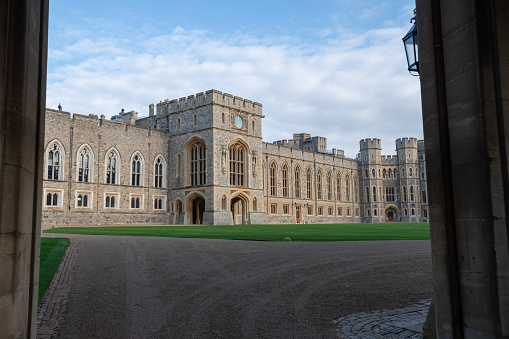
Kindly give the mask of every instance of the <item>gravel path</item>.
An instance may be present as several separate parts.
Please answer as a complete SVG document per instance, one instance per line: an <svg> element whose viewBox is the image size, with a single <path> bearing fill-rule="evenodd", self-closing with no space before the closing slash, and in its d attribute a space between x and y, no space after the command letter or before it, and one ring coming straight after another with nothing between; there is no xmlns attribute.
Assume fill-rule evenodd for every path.
<svg viewBox="0 0 509 339"><path fill-rule="evenodd" d="M402 308L432 297L430 241L332 242L316 243L294 242L264 242L194 239L100 236L66 235L52 234L58 237L69 237L76 246L73 266L70 272L72 285L65 301L65 311L59 315L58 338L326 338L335 337L337 328L333 320L350 314L376 310Z"/></svg>

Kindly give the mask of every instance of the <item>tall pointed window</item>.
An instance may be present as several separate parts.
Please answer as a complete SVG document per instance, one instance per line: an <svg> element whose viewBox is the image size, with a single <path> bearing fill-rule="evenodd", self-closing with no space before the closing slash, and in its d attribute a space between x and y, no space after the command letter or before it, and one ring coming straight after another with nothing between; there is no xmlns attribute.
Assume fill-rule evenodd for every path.
<svg viewBox="0 0 509 339"><path fill-rule="evenodd" d="M61 180L62 176L61 172L62 160L62 151L60 146L55 141L49 148L47 155L47 179L54 180Z"/></svg>
<svg viewBox="0 0 509 339"><path fill-rule="evenodd" d="M276 196L276 166L275 162L272 162L270 165L269 171L271 172L269 174L270 178L270 195L272 196Z"/></svg>
<svg viewBox="0 0 509 339"><path fill-rule="evenodd" d="M166 164L164 158L160 155L158 156L157 156L154 162L154 187L159 188L163 188L166 186L165 183L165 170Z"/></svg>
<svg viewBox="0 0 509 339"><path fill-rule="evenodd" d="M307 199L312 199L312 173L310 168L307 169L306 178L306 195Z"/></svg>
<svg viewBox="0 0 509 339"><path fill-rule="evenodd" d="M190 169L191 181L190 179L191 186L206 185L206 150L205 145L202 141L197 141L191 146L190 153L190 163L191 171Z"/></svg>
<svg viewBox="0 0 509 339"><path fill-rule="evenodd" d="M288 197L288 167L286 163L283 165L282 174L282 183L283 193L283 197Z"/></svg>
<svg viewBox="0 0 509 339"><path fill-rule="evenodd" d="M327 174L327 200L332 200L332 175L330 171Z"/></svg>
<svg viewBox="0 0 509 339"><path fill-rule="evenodd" d="M317 199L320 200L322 199L322 172L320 168L318 171L316 181L317 179L317 195L318 195Z"/></svg>
<svg viewBox="0 0 509 339"><path fill-rule="evenodd" d="M345 185L346 201L350 202L350 178L348 174L345 177Z"/></svg>
<svg viewBox="0 0 509 339"><path fill-rule="evenodd" d="M246 156L246 148L241 143L237 142L230 145L230 186L246 186L245 173L246 166L245 162Z"/></svg>
<svg viewBox="0 0 509 339"><path fill-rule="evenodd" d="M414 201L414 187L412 186L410 186L410 201Z"/></svg>
<svg viewBox="0 0 509 339"><path fill-rule="evenodd" d="M144 168L144 160L140 153L138 152L137 152L132 156L131 161L131 185L134 186L143 186Z"/></svg>
<svg viewBox="0 0 509 339"><path fill-rule="evenodd" d="M298 165L295 169L294 178L295 184L294 182L295 192L295 198L300 198L300 169Z"/></svg>
<svg viewBox="0 0 509 339"><path fill-rule="evenodd" d="M339 172L337 172L336 183L336 199L337 201L341 201L341 173Z"/></svg>
<svg viewBox="0 0 509 339"><path fill-rule="evenodd" d="M359 202L359 190L358 179L357 175L354 175L354 200L355 202Z"/></svg>
<svg viewBox="0 0 509 339"><path fill-rule="evenodd" d="M91 149L86 145L81 147L78 151L78 171L77 176L78 182L92 182L93 155Z"/></svg>
<svg viewBox="0 0 509 339"><path fill-rule="evenodd" d="M407 199L407 193L406 186L403 186L403 201L405 201L406 203Z"/></svg>
<svg viewBox="0 0 509 339"><path fill-rule="evenodd" d="M106 184L117 184L118 182L118 178L119 158L117 153L113 150L112 150L107 153L106 162Z"/></svg>

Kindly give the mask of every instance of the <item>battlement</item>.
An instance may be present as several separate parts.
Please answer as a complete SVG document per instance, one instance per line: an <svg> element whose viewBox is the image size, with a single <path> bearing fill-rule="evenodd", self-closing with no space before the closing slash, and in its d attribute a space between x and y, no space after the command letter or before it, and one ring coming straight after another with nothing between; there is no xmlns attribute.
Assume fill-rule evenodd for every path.
<svg viewBox="0 0 509 339"><path fill-rule="evenodd" d="M170 114L188 110L211 104L216 104L228 107L242 111L262 116L262 104L230 94L215 90L208 90L208 91L195 94L177 99L160 101L156 106L156 113L158 116ZM153 109L149 104L149 114Z"/></svg>
<svg viewBox="0 0 509 339"><path fill-rule="evenodd" d="M364 139L360 140L360 150L375 149L380 149L381 151L381 140L376 138L366 138L368 139Z"/></svg>
<svg viewBox="0 0 509 339"><path fill-rule="evenodd" d="M381 161L382 165L397 165L398 163L398 156L396 155L382 155L381 157Z"/></svg>
<svg viewBox="0 0 509 339"><path fill-rule="evenodd" d="M401 138L396 140L396 149L407 148L416 148L418 147L418 143L416 138L412 137L410 138Z"/></svg>

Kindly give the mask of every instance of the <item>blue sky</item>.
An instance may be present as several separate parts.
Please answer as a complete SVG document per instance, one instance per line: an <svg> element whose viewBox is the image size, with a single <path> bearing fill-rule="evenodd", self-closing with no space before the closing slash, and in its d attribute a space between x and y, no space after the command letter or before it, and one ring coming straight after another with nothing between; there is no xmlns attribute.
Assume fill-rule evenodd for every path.
<svg viewBox="0 0 509 339"><path fill-rule="evenodd" d="M361 138L381 137L384 154L393 154L395 138L412 136L423 138L420 108L419 80L406 72L402 38L411 26L409 22L414 6L413 1L336 1L328 0L302 1L210 2L204 1L182 2L148 0L144 1L75 1L51 0L50 11L47 105L54 109L61 103L64 110L73 113L115 115L121 108L137 110L141 116L148 115L148 104L214 89L262 103L265 116L263 127L264 142L291 138L293 133L306 133L328 137L328 148L344 149L347 157L355 157Z"/></svg>

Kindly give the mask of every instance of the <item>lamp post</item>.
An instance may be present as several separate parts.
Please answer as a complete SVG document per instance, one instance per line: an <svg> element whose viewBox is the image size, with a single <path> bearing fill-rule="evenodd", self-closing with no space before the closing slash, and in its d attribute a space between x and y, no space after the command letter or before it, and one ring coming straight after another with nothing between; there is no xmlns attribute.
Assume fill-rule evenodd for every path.
<svg viewBox="0 0 509 339"><path fill-rule="evenodd" d="M419 74L418 46L417 27L415 12L414 9L414 17L409 21L414 24L405 36L404 35L403 41L407 60L408 66L408 70L412 76L418 76Z"/></svg>

